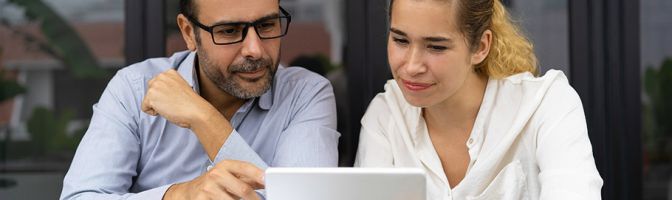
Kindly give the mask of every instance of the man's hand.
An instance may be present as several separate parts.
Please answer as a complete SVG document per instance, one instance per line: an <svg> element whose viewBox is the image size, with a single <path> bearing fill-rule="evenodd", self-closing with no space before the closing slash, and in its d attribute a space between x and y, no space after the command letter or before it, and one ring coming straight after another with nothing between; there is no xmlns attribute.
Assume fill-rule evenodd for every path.
<svg viewBox="0 0 672 200"><path fill-rule="evenodd" d="M228 120L222 116L217 109L196 93L180 75L177 71L171 69L158 75L149 81L149 85L141 107L142 111L153 116L160 115L172 123L182 127L191 129L196 135L203 146L210 159L214 160L219 150L233 130Z"/></svg>
<svg viewBox="0 0 672 200"><path fill-rule="evenodd" d="M263 178L264 172L260 169L253 165L242 161L229 160L225 160L215 165L211 170L191 181L172 185L166 192L163 198L164 200L183 199L193 199L197 200L206 199L236 199L255 200L259 199L255 191L257 189L263 189L264 185Z"/></svg>
<svg viewBox="0 0 672 200"><path fill-rule="evenodd" d="M142 111L152 116L160 115L176 125L186 128L191 128L194 120L199 119L198 115L206 111L210 111L214 109L207 101L198 95L178 73L177 71L170 69L156 76L148 82L148 89L141 106Z"/></svg>

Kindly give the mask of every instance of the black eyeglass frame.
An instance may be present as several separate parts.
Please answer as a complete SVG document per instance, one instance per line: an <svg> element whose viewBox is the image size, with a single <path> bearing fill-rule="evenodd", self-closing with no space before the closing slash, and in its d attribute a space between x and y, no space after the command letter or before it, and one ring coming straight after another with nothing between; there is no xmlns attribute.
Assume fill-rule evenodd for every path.
<svg viewBox="0 0 672 200"><path fill-rule="evenodd" d="M279 19L283 18L287 19L287 24L285 30L281 30L282 34L278 36L272 37L265 37L261 36L258 30L256 25L263 21L268 20L268 18L264 19L259 19L253 22L242 22L230 23L237 25L244 25L242 32L242 35L240 40L234 42L220 43L216 43L213 32L214 28L215 27L223 25L231 25L229 24L218 24L210 26L207 26L201 23L194 17L189 15L185 15L189 21L197 26L202 29L210 33L213 43L217 45L226 45L238 43L242 42L245 39L250 26L254 28L257 35L260 39L273 39L283 37L288 33L289 28L291 21L291 15L284 9L280 5L279 9L283 15L277 17ZM277 18L273 17L272 19Z"/></svg>

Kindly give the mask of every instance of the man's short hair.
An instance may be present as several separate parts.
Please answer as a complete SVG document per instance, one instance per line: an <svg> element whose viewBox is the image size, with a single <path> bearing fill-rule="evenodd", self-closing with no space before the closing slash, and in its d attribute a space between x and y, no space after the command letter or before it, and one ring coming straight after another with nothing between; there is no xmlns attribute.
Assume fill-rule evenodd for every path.
<svg viewBox="0 0 672 200"><path fill-rule="evenodd" d="M196 5L192 2L195 0L180 0L179 8L179 12L185 16L196 17Z"/></svg>
<svg viewBox="0 0 672 200"><path fill-rule="evenodd" d="M196 0L180 0L179 8L179 12L184 15L189 16L196 18L197 11L196 6L194 2ZM277 1L280 2L280 0Z"/></svg>

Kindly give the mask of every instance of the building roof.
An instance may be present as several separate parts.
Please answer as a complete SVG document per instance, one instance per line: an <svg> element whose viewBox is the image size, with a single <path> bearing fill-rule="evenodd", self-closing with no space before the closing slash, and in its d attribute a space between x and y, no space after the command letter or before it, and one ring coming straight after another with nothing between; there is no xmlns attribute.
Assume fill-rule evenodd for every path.
<svg viewBox="0 0 672 200"><path fill-rule="evenodd" d="M74 26L77 31L101 63L119 63L123 64L124 56L124 24L112 22L101 22L97 23L79 23ZM283 63L288 63L297 56L303 54L322 54L328 57L330 54L330 42L329 35L322 24L313 22L309 23L293 23L290 28L288 35L283 39L281 59ZM58 64L58 62L42 51L36 46L28 43L18 35L4 27L0 27L0 46L3 50L0 55L3 61L0 65L9 68L41 68L40 65L51 65ZM166 47L167 51L166 55L170 55L174 52L186 49L184 42L179 34L172 34L167 37ZM36 24L32 24L18 27L19 30L30 34L39 39L44 40L44 38Z"/></svg>

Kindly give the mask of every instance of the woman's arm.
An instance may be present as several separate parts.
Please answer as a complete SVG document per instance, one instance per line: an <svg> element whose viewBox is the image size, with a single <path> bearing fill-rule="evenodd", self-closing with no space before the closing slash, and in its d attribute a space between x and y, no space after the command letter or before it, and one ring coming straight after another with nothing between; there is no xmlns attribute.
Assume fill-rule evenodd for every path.
<svg viewBox="0 0 672 200"><path fill-rule="evenodd" d="M544 121L550 126L541 128L537 140L537 147L536 156L540 170L539 177L541 188L541 192L540 199L601 199L601 189L603 182L596 168L590 141L588 137L585 116L578 96L575 96L577 103L573 108L568 110L563 114L556 115L552 121Z"/></svg>

